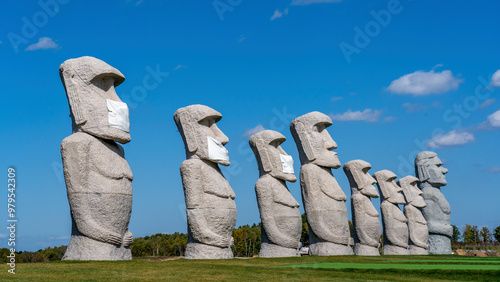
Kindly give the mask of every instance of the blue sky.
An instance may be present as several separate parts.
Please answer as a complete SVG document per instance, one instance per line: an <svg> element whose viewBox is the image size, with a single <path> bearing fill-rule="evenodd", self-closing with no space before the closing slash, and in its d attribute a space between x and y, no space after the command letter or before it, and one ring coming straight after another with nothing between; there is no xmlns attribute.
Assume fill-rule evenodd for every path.
<svg viewBox="0 0 500 282"><path fill-rule="evenodd" d="M448 185L442 189L452 208L451 223L459 226L470 224L493 228L499 225L500 135L500 58L498 54L500 38L495 31L500 26L499 3L482 1L353 1L305 0L271 1L222 0L198 1L122 0L101 2L97 5L81 1L41 0L48 5L7 0L0 12L0 74L3 84L0 153L6 181L8 166L17 169L18 250L32 250L69 243L71 222L59 149L61 141L72 133L68 105L58 73L58 66L67 59L88 55L101 59L120 70L127 78L115 91L129 104L132 142L123 146L135 177L133 184L134 199L130 230L137 237L159 233L186 232L185 207L179 167L185 156L182 141L172 117L176 109L192 104L206 104L224 115L218 125L231 141L227 144L232 164L223 170L236 194L238 225L257 223L260 219L254 189L258 174L257 164L248 144L249 134L263 128L277 130L289 139L281 146L294 157L297 176L300 166L297 150L289 130L290 120L311 111L319 111L332 116L334 123L328 130L338 145L337 152L342 163L361 158L372 164L372 173L382 169L392 170L400 178L413 173L413 159L420 150L435 150L448 168ZM350 196L347 178L341 169L333 171L345 193ZM300 203L300 184L294 183L288 187ZM7 231L0 231L1 244L5 245ZM7 193L0 193L0 203L7 203ZM146 89L144 79L154 86Z"/></svg>

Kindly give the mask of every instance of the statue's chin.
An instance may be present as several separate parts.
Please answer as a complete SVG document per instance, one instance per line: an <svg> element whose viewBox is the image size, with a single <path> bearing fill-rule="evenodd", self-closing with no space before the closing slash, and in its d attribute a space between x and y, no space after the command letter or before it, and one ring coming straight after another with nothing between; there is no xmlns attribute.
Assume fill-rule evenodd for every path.
<svg viewBox="0 0 500 282"><path fill-rule="evenodd" d="M275 172L272 172L269 174L275 178L290 182L296 182L297 178L296 178L295 174L291 173Z"/></svg>

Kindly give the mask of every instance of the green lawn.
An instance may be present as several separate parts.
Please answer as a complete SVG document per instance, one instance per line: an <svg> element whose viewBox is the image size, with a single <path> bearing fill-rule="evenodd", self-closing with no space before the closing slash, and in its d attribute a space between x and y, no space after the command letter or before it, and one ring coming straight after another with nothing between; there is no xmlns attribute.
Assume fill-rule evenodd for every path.
<svg viewBox="0 0 500 282"><path fill-rule="evenodd" d="M344 256L267 259L260 258L248 259L218 260L187 260L183 259L162 261L158 260L151 261L135 259L131 261L107 262L54 262L30 264L16 264L16 275L8 274L8 266L4 264L0 277L1 281L8 280L50 280L54 281L79 280L95 281L100 280L203 280L288 280L383 280L396 281L449 280L476 281L481 280L500 281L500 257L486 258L447 256L392 256L370 257Z"/></svg>

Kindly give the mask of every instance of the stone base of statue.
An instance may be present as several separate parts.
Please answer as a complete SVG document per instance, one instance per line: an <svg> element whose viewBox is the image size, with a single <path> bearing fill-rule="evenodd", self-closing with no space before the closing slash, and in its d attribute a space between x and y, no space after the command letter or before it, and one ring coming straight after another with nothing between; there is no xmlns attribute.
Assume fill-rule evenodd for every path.
<svg viewBox="0 0 500 282"><path fill-rule="evenodd" d="M354 247L354 253L355 255L364 256L380 256L379 249L375 247L362 244L355 244Z"/></svg>
<svg viewBox="0 0 500 282"><path fill-rule="evenodd" d="M223 248L197 243L188 242L186 249L185 255L184 259L233 259L233 254L232 249L229 247Z"/></svg>
<svg viewBox="0 0 500 282"><path fill-rule="evenodd" d="M384 245L383 248L383 255L409 255L409 250L406 248L401 247L393 245Z"/></svg>
<svg viewBox="0 0 500 282"><path fill-rule="evenodd" d="M107 261L126 260L131 260L132 256L131 251L129 247L117 246L110 244L98 241L82 235L74 234L78 232L74 232L72 236L62 260L103 260Z"/></svg>
<svg viewBox="0 0 500 282"><path fill-rule="evenodd" d="M259 257L267 258L280 257L300 257L300 254L297 249L290 248L286 248L281 246L269 243L261 243L261 248L259 253Z"/></svg>
<svg viewBox="0 0 500 282"><path fill-rule="evenodd" d="M450 254L452 253L451 244L451 240L449 237L442 235L433 234L429 234L428 243L429 241L429 248L428 253L431 254Z"/></svg>
<svg viewBox="0 0 500 282"><path fill-rule="evenodd" d="M322 256L348 255L353 255L354 253L352 247L349 245L338 244L329 242L320 242L316 243L310 244L309 249L311 255Z"/></svg>
<svg viewBox="0 0 500 282"><path fill-rule="evenodd" d="M427 255L429 254L427 249L422 248L415 245L410 245L409 251L410 255Z"/></svg>

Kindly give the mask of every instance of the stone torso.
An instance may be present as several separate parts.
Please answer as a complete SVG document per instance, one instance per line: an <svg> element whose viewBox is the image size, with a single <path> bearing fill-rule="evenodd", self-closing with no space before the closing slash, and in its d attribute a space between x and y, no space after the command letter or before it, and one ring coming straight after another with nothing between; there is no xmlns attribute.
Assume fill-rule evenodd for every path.
<svg viewBox="0 0 500 282"><path fill-rule="evenodd" d="M355 194L351 197L352 202L353 214L353 222L355 229L356 239L359 243L367 245L372 245L367 240L363 240L365 236L373 239L378 241L378 239L381 235L382 229L379 218L379 214L373 205L369 197L368 197L359 193ZM360 236L362 232L364 236Z"/></svg>
<svg viewBox="0 0 500 282"><path fill-rule="evenodd" d="M424 199L427 206L421 210L424 217L428 223L434 222L447 225L450 225L450 219L451 209L449 204L439 188L432 187L428 187L422 188L422 196Z"/></svg>
<svg viewBox="0 0 500 282"><path fill-rule="evenodd" d="M407 220L405 216L398 206L387 201L383 201L381 205L381 210L383 219L384 231L384 242L393 245L399 245L403 244L407 245L408 239L408 231Z"/></svg>
<svg viewBox="0 0 500 282"><path fill-rule="evenodd" d="M267 224L267 218L268 216L272 217L277 229L276 231L288 236L292 239L295 238L297 242L299 241L302 227L302 221L298 203L291 194L284 183L268 175L259 178L256 184L256 193L262 222L265 227ZM272 243L280 245L282 242L274 242ZM272 230L268 230L268 233L272 233ZM296 243L293 247L297 247Z"/></svg>
<svg viewBox="0 0 500 282"><path fill-rule="evenodd" d="M109 244L93 238L99 238L109 232L115 233L124 236L128 229L132 208L132 182L133 176L130 168L124 157L124 152L121 146L112 141L101 139L86 133L78 132L64 139L61 145L61 149L67 190L73 220L72 237L64 259L102 260L131 259L130 249ZM98 245L99 252L95 251Z"/></svg>
<svg viewBox="0 0 500 282"><path fill-rule="evenodd" d="M234 200L235 196L234 192L216 164L198 159L188 159L183 162L181 166L181 172L186 202L186 208L189 210L204 210L203 214L209 228L215 233L225 237L231 237L236 221L237 212Z"/></svg>
<svg viewBox="0 0 500 282"><path fill-rule="evenodd" d="M346 197L329 168L323 168L310 163L301 167L300 177L304 207L306 213L320 212L323 218L323 224L326 224L325 228L329 230L336 235L341 236L349 236L348 218L346 205L345 203Z"/></svg>
<svg viewBox="0 0 500 282"><path fill-rule="evenodd" d="M428 230L427 223L421 212L419 208L415 207L410 204L406 204L404 207L404 213L407 218L408 222L408 228L410 241L410 245L416 246L420 248L426 249L428 248L427 244L428 238Z"/></svg>

